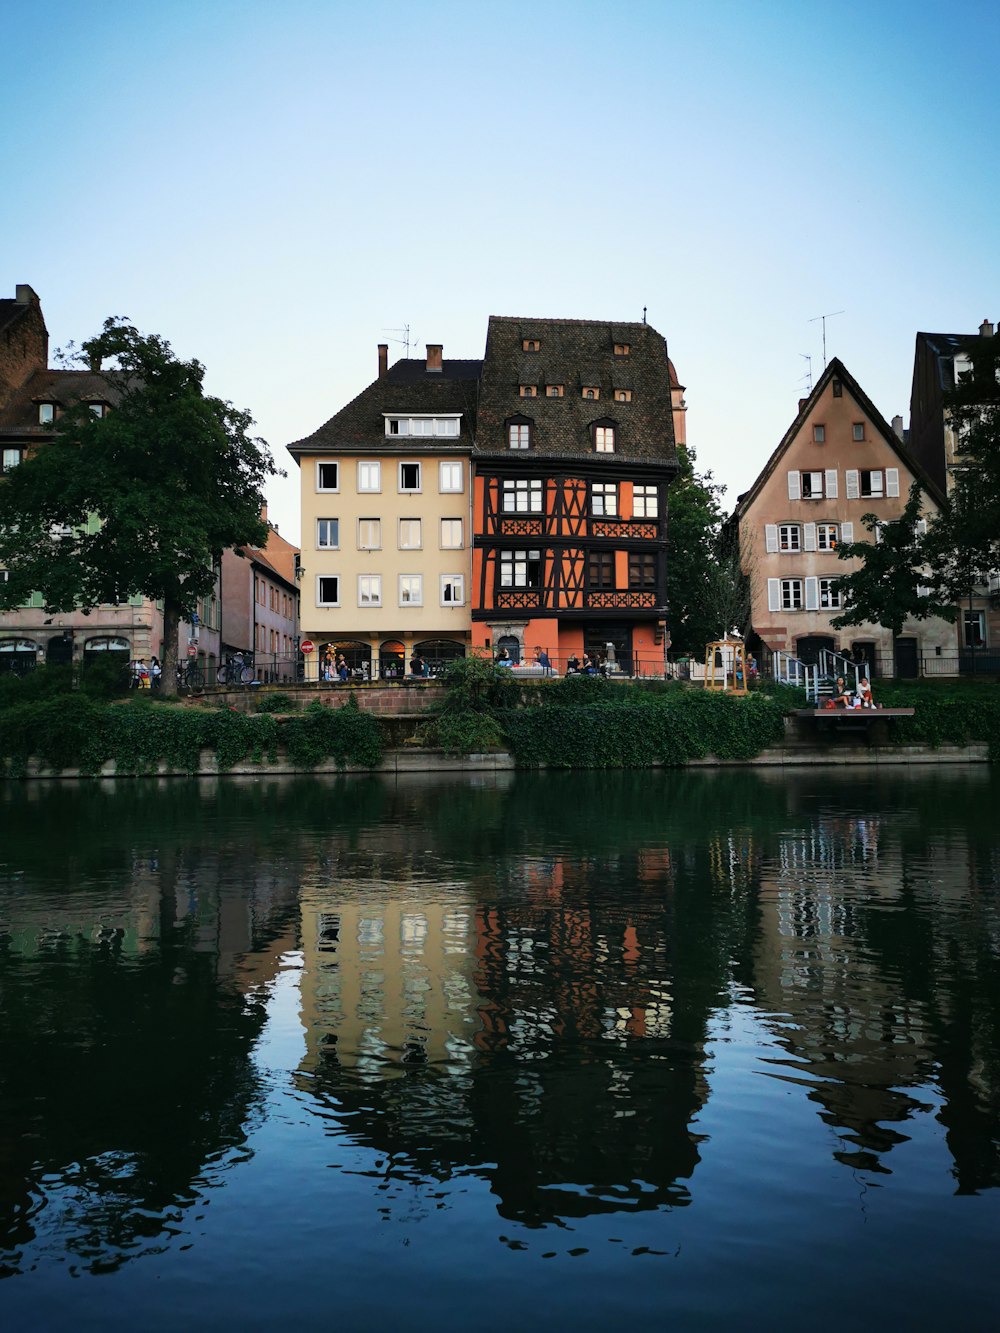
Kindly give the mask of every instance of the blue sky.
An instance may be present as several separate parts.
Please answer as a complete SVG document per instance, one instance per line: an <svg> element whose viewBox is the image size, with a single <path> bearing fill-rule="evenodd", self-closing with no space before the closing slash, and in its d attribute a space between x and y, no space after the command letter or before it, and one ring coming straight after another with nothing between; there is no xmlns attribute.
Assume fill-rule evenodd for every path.
<svg viewBox="0 0 1000 1333"><path fill-rule="evenodd" d="M54 347L92 335L107 315L124 315L207 365L209 389L249 409L285 466L284 444L312 431L375 377L377 345L408 323L418 346L443 341L447 357L481 356L489 314L637 320L646 305L687 387L689 438L703 467L728 486L727 505L750 483L793 418L811 354L814 377L822 371L820 313L844 311L827 322L828 353L840 356L887 418L907 411L916 330L974 331L983 318L1000 319L1000 111L996 94L1000 5L971 0L956 11L925 0L849 0L836 6L804 0L456 3L316 0L44 0L1 8L7 113L1 135L3 296L25 281L39 291ZM289 537L298 536L297 471L289 459L290 478L272 485L272 515Z"/></svg>

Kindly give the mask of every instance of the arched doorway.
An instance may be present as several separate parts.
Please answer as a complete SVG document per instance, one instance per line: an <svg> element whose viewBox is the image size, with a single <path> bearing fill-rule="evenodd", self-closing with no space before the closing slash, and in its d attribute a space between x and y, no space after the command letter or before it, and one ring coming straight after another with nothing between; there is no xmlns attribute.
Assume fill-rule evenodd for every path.
<svg viewBox="0 0 1000 1333"><path fill-rule="evenodd" d="M439 675L450 662L463 658L466 654L465 645L460 642L440 639L423 641L414 645L414 654L423 658L427 666L428 674L432 676Z"/></svg>
<svg viewBox="0 0 1000 1333"><path fill-rule="evenodd" d="M397 640L389 640L382 643L379 650L379 678L388 681L405 678L405 649L403 643Z"/></svg>
<svg viewBox="0 0 1000 1333"><path fill-rule="evenodd" d="M0 673L7 672L17 675L23 675L37 667L40 645L34 641L25 639L9 639L0 641Z"/></svg>

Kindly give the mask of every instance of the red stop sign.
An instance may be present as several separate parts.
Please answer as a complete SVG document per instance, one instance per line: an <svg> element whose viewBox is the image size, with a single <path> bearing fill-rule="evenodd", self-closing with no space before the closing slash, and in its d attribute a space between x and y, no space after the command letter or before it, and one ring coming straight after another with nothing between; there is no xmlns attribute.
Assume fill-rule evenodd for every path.
<svg viewBox="0 0 1000 1333"><path fill-rule="evenodd" d="M307 639L301 641L300 645L300 649L303 654L308 654L314 651L314 645L312 641Z"/></svg>

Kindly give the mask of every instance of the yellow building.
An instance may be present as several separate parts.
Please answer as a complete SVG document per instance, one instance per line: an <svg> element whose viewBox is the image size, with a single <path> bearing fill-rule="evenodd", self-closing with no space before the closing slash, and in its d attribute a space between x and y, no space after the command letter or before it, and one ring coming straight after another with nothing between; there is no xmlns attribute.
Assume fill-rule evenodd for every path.
<svg viewBox="0 0 1000 1333"><path fill-rule="evenodd" d="M306 659L306 679L332 674L341 654L352 674L368 678L396 678L410 672L413 659L422 658L429 670L466 652L470 631L470 533L472 425L480 361L443 361L441 345L428 345L426 360L402 359L389 368L387 345L379 345L379 378L317 431L287 447L301 469L301 630L315 650Z"/></svg>

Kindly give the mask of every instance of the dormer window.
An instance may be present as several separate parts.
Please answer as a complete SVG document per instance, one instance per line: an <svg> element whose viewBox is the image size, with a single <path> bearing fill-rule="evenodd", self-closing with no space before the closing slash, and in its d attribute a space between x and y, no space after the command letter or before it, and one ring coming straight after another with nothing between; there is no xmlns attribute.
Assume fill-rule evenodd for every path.
<svg viewBox="0 0 1000 1333"><path fill-rule="evenodd" d="M598 386L583 386L582 391L582 396L585 400L594 401L598 400L600 396L600 391Z"/></svg>
<svg viewBox="0 0 1000 1333"><path fill-rule="evenodd" d="M630 402L632 397L631 390L627 389L616 389L614 393L614 400L617 402Z"/></svg>
<svg viewBox="0 0 1000 1333"><path fill-rule="evenodd" d="M516 417L509 420L507 424L508 442L509 448L513 450L526 450L531 447L533 423L526 417Z"/></svg>
<svg viewBox="0 0 1000 1333"><path fill-rule="evenodd" d="M522 351L530 353L536 353L540 351L540 339L524 338L522 341Z"/></svg>
<svg viewBox="0 0 1000 1333"><path fill-rule="evenodd" d="M533 398L537 396L537 386L529 384L520 384L520 397L525 398Z"/></svg>
<svg viewBox="0 0 1000 1333"><path fill-rule="evenodd" d="M50 402L40 403L38 407L38 423L41 425L53 425L55 418L55 404Z"/></svg>
<svg viewBox="0 0 1000 1333"><path fill-rule="evenodd" d="M630 355L630 345L626 343L614 343L614 355L616 356L625 357Z"/></svg>
<svg viewBox="0 0 1000 1333"><path fill-rule="evenodd" d="M614 422L606 421L601 423L595 423L592 428L595 453L614 453L616 429Z"/></svg>
<svg viewBox="0 0 1000 1333"><path fill-rule="evenodd" d="M550 384L546 386L546 397L559 398L564 397L564 386L561 384Z"/></svg>

